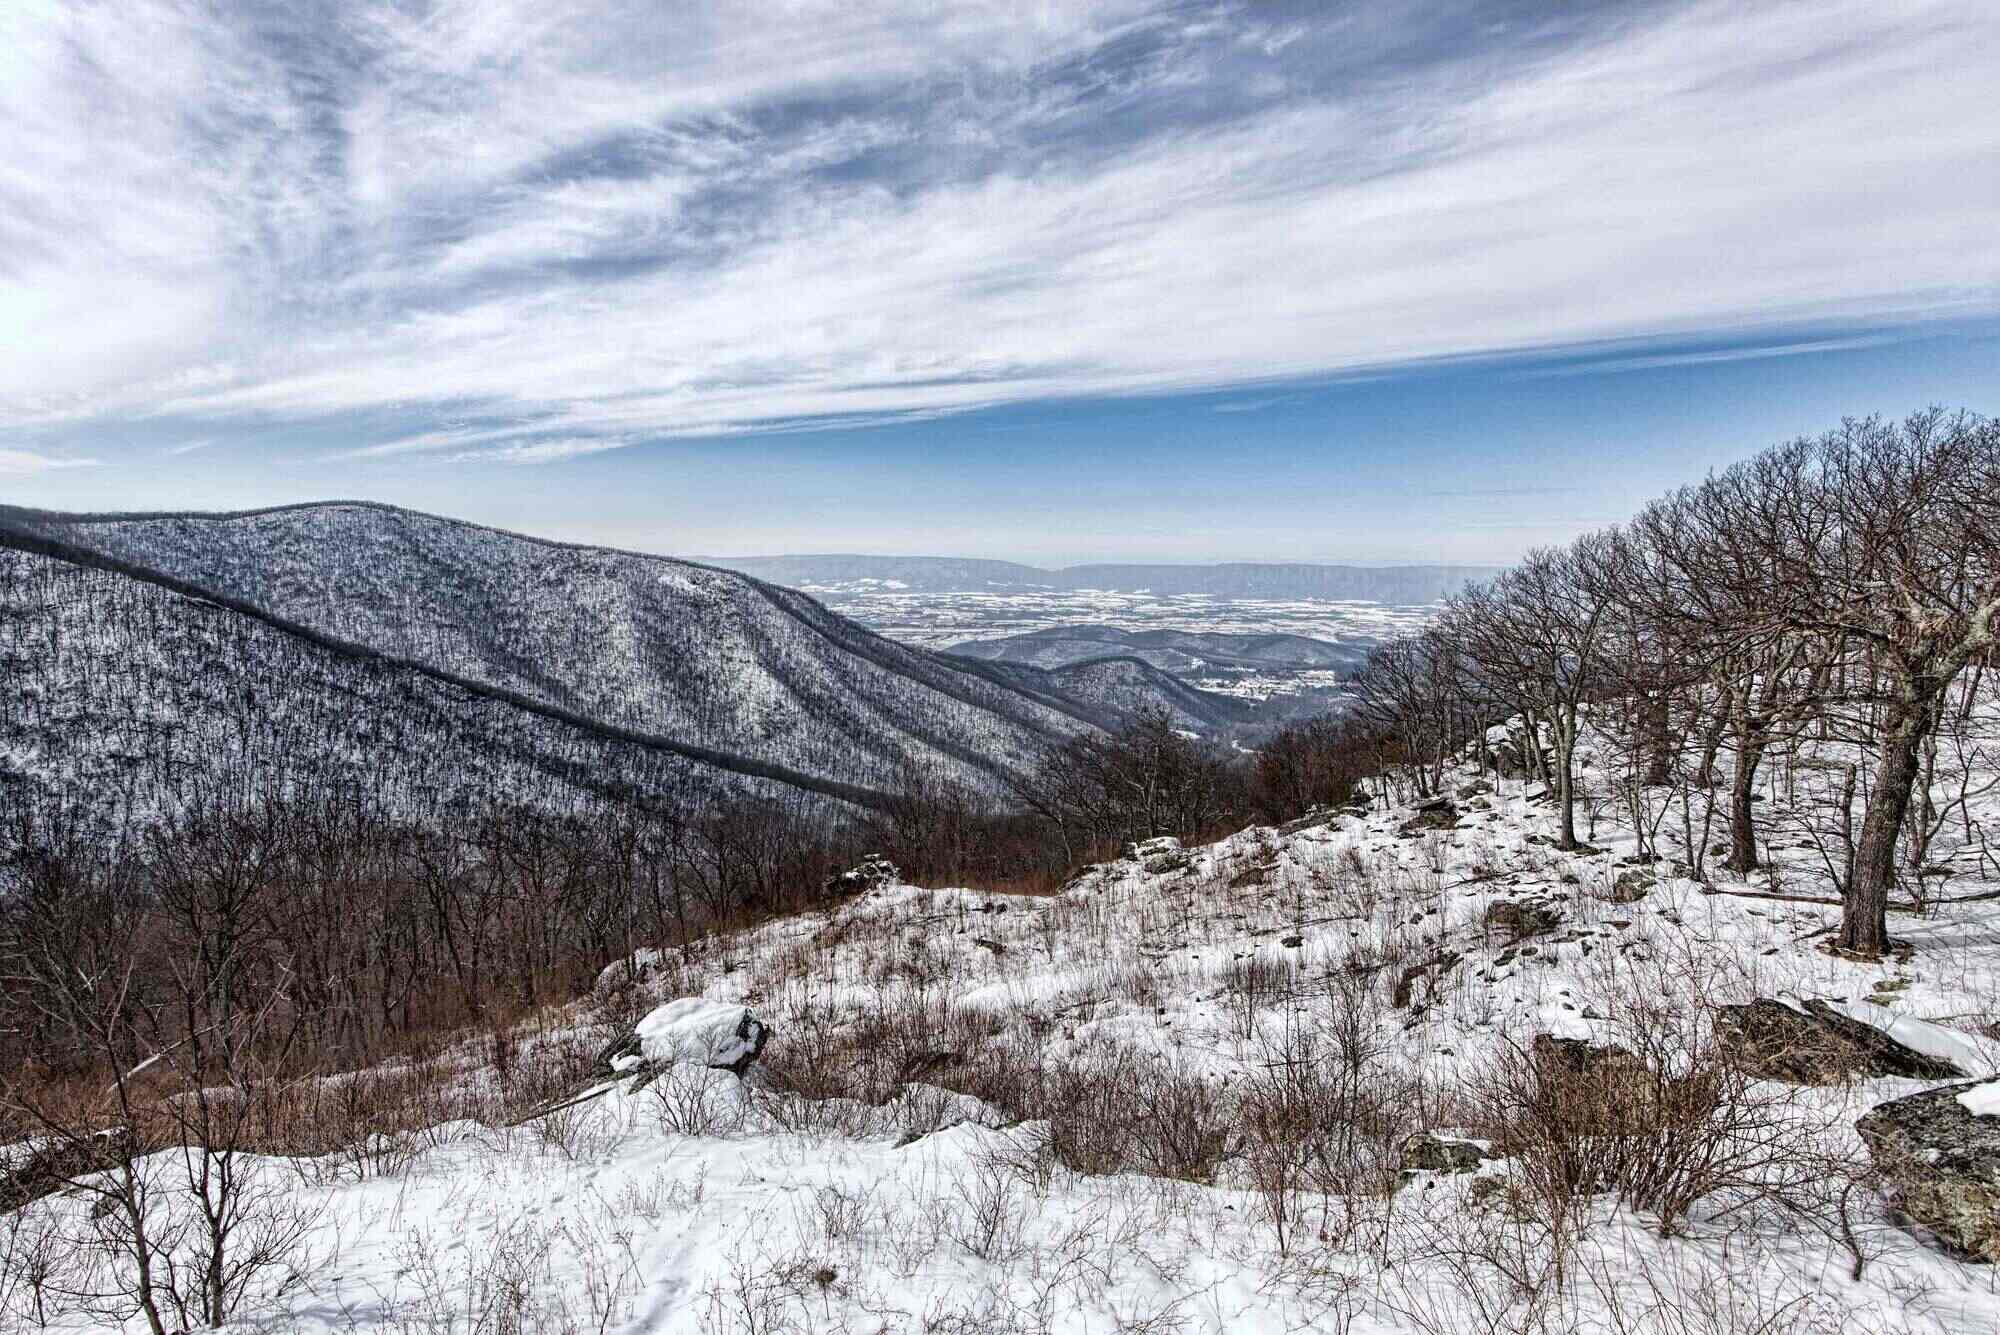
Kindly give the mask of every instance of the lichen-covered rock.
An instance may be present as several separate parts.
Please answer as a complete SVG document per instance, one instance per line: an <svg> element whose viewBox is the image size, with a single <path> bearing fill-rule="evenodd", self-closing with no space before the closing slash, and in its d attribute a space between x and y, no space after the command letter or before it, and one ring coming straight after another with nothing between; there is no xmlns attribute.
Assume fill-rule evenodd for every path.
<svg viewBox="0 0 2000 1335"><path fill-rule="evenodd" d="M1882 1104L1858 1120L1856 1127L1880 1171L1892 1186L1907 1217L1935 1232L1952 1249L1989 1262L2000 1262L2000 1079L1942 1087Z"/></svg>
<svg viewBox="0 0 2000 1335"><path fill-rule="evenodd" d="M1420 1132L1406 1138L1399 1152L1399 1173L1406 1174L1417 1172L1458 1173L1475 1171L1483 1163L1495 1158L1487 1142L1432 1132Z"/></svg>
<svg viewBox="0 0 2000 1335"><path fill-rule="evenodd" d="M1757 999L1745 1005L1721 1006L1715 1015L1716 1034L1722 1054L1737 1067L1761 1078L1804 1084L1821 1084L1854 1076L1891 1076L1924 1080L1962 1079L1973 1073L1949 1060L1917 1051L1875 1027L1841 1013L1824 1001L1808 1000L1801 1008L1771 999Z"/></svg>
<svg viewBox="0 0 2000 1335"><path fill-rule="evenodd" d="M761 1054L770 1036L770 1029L743 1005L700 998L681 998L653 1010L599 1052L595 1064L601 1077L630 1079L630 1089L639 1090L673 1065L693 1065L726 1071L741 1077Z"/></svg>
<svg viewBox="0 0 2000 1335"><path fill-rule="evenodd" d="M1562 923L1563 915L1554 905L1540 902L1499 901L1490 905L1485 914L1485 923L1490 928L1506 932L1510 940L1516 942L1554 931Z"/></svg>
<svg viewBox="0 0 2000 1335"><path fill-rule="evenodd" d="M1645 868L1634 868L1620 874L1614 881L1608 898L1610 902L1620 904L1632 903L1644 898L1658 883L1657 873Z"/></svg>

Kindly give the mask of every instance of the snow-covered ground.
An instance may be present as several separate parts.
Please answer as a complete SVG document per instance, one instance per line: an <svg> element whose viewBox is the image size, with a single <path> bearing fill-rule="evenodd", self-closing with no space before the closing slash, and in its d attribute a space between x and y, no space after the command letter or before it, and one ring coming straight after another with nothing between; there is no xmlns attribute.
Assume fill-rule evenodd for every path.
<svg viewBox="0 0 2000 1335"><path fill-rule="evenodd" d="M613 1019L682 995L743 1004L774 1031L751 1080L691 1071L507 1130L454 1122L357 1171L328 1162L262 1161L309 1223L295 1280L245 1306L243 1328L310 1331L1328 1331L1355 1335L1448 1332L1990 1332L2000 1328L2000 1274L1949 1257L1864 1182L1832 1219L1736 1200L1703 1202L1667 1237L1654 1217L1599 1198L1571 1222L1562 1249L1508 1195L1506 1162L1460 1176L1420 1174L1393 1192L1394 1153L1410 1119L1461 1126L1505 1054L1540 1033L1631 1044L1719 1002L1821 998L1982 1075L2000 1071L2000 899L1896 914L1892 931L1909 949L1869 964L1822 952L1837 908L1767 895L1824 896L1816 851L1786 830L1816 819L1796 769L1772 762L1761 803L1780 866L1750 882L1700 881L1629 862L1636 845L1600 768L1584 776L1599 798L1590 854L1558 853L1539 785L1460 772L1457 827L1425 830L1400 806L1246 831L1203 848L1157 840L1043 898L891 884L829 908L613 968L591 1002L554 1017L523 1047L609 1035ZM1354 1132L1352 1190L1335 1193L1273 1180L1241 1103L1310 1067L1335 1094L1346 1072L1388 1111ZM1830 1163L1865 1163L1851 1124L1868 1107L1927 1085L1880 1078L1801 1090L1770 1087L1785 1122ZM1009 1073L1098 1072L1096 1114L1013 1118ZM1966 851L2000 806L1978 796L1932 849L1952 901L1992 889ZM1129 1143L1092 1144L1091 1116Z"/></svg>

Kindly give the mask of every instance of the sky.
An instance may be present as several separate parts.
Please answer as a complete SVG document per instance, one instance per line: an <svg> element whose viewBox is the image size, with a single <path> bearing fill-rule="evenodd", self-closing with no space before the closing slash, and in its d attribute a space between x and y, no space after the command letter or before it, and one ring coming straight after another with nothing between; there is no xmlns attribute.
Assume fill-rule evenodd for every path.
<svg viewBox="0 0 2000 1335"><path fill-rule="evenodd" d="M1990 0L1242 3L721 0L398 0L394 3L7 0L0 21L0 501L73 510L228 509L328 498L376 499L564 538L682 554L860 551L1062 562L1117 560L1499 561L1618 519L1658 492L1847 415L1907 413L1934 403L2000 413L2000 25Z"/></svg>

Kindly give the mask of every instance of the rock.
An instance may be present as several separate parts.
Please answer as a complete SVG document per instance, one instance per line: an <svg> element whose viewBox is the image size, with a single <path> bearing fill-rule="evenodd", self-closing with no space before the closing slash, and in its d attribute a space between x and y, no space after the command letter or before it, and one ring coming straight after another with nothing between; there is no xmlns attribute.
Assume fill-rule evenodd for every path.
<svg viewBox="0 0 2000 1335"><path fill-rule="evenodd" d="M1419 1132L1406 1138L1401 1147L1399 1157L1399 1174L1406 1175L1419 1172L1444 1173L1461 1173L1475 1171L1481 1164L1498 1157L1490 1151L1486 1142L1431 1132Z"/></svg>
<svg viewBox="0 0 2000 1335"><path fill-rule="evenodd" d="M899 869L890 861L879 855L873 855L848 870L829 876L822 887L827 895L850 895L878 889L895 884L901 879Z"/></svg>
<svg viewBox="0 0 2000 1335"><path fill-rule="evenodd" d="M133 1153L134 1145L129 1129L116 1128L80 1139L41 1144L10 1165L0 1169L0 1215L10 1213L47 1196L63 1191L78 1179L113 1168Z"/></svg>
<svg viewBox="0 0 2000 1335"><path fill-rule="evenodd" d="M2000 1262L2000 1116L1976 1112L1975 1108L2000 1107L2000 1080L1945 1086L1879 1105L1855 1124L1876 1165L1893 1188L1907 1217L1930 1229L1955 1250L1989 1262Z"/></svg>
<svg viewBox="0 0 2000 1335"><path fill-rule="evenodd" d="M1191 865L1191 857L1184 851L1179 839L1169 836L1161 836L1126 845L1125 858L1137 861L1148 874L1161 875L1185 869Z"/></svg>
<svg viewBox="0 0 2000 1335"><path fill-rule="evenodd" d="M1351 810L1351 806L1340 810L1324 806L1315 806L1299 817L1280 826L1278 831L1282 835L1290 835L1304 830L1329 826L1341 816L1343 810ZM1359 810L1364 815L1368 806L1364 800Z"/></svg>
<svg viewBox="0 0 2000 1335"><path fill-rule="evenodd" d="M1609 902L1620 904L1632 903L1644 898L1658 883L1657 875L1649 869L1634 869L1620 874L1615 880L1607 897Z"/></svg>
<svg viewBox="0 0 2000 1335"><path fill-rule="evenodd" d="M642 1089L672 1065L687 1064L728 1071L740 1078L758 1058L770 1037L771 1030L742 1005L700 998L682 998L655 1009L598 1052L595 1064L601 1078L630 1078L630 1090Z"/></svg>
<svg viewBox="0 0 2000 1335"><path fill-rule="evenodd" d="M1413 809L1413 816L1400 827L1403 834L1412 834L1427 830L1449 830L1457 828L1458 812L1450 796L1442 795L1417 804Z"/></svg>
<svg viewBox="0 0 2000 1335"><path fill-rule="evenodd" d="M1485 923L1489 929L1498 929L1509 933L1511 943L1554 931L1563 921L1562 912L1551 904L1536 902L1498 901L1489 906L1485 915Z"/></svg>
<svg viewBox="0 0 2000 1335"><path fill-rule="evenodd" d="M1838 1012L1824 1001L1807 1001L1803 1010L1773 999L1757 999L1745 1005L1719 1007L1716 1017L1717 1038L1724 1056L1741 1069L1761 1078L1814 1085L1855 1076L1893 1076L1924 1080L1962 1079L1971 1074L1951 1061L1916 1051L1879 1029Z"/></svg>
<svg viewBox="0 0 2000 1335"><path fill-rule="evenodd" d="M1470 799L1492 791L1491 786L1481 780L1476 780L1459 786L1455 791L1456 797L1461 800Z"/></svg>

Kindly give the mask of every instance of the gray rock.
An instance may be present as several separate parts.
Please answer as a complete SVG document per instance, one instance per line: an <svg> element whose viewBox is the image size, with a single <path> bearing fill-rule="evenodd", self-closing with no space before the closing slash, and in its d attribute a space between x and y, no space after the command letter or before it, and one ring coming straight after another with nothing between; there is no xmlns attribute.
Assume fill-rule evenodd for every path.
<svg viewBox="0 0 2000 1335"><path fill-rule="evenodd" d="M1563 922L1563 914L1554 905L1540 902L1499 901L1489 905L1485 915L1485 923L1489 929L1497 929L1508 933L1510 942L1517 942L1554 931Z"/></svg>
<svg viewBox="0 0 2000 1335"><path fill-rule="evenodd" d="M1879 1105L1855 1124L1876 1165L1893 1188L1907 1217L1932 1230L1955 1251L1989 1262L2000 1262L2000 1117L1974 1115L1958 1101L1959 1093L1990 1081L1942 1087Z"/></svg>
<svg viewBox="0 0 2000 1335"><path fill-rule="evenodd" d="M1645 897L1658 883L1657 875L1649 869L1638 868L1621 873L1615 880L1608 898L1609 902L1622 904L1635 902Z"/></svg>
<svg viewBox="0 0 2000 1335"><path fill-rule="evenodd" d="M1403 834L1414 834L1430 830L1452 830L1458 827L1458 810L1450 797L1446 795L1432 798L1418 804L1413 809L1413 816L1400 827Z"/></svg>
<svg viewBox="0 0 2000 1335"><path fill-rule="evenodd" d="M874 855L846 871L829 876L822 887L827 895L842 895L855 894L882 888L896 883L900 878L899 869L887 859L879 855Z"/></svg>
<svg viewBox="0 0 2000 1335"><path fill-rule="evenodd" d="M1880 1030L1838 1012L1822 1000L1806 1001L1804 1011L1772 999L1758 999L1746 1005L1718 1007L1715 1024L1721 1054L1740 1069L1765 1079L1815 1085L1858 1076L1890 1076L1925 1080L1962 1079L1971 1074L1952 1062L1913 1050Z"/></svg>
<svg viewBox="0 0 2000 1335"><path fill-rule="evenodd" d="M1458 1173L1475 1171L1481 1164L1498 1157L1478 1142L1429 1132L1420 1132L1407 1137L1400 1148L1399 1170L1403 1175L1417 1172Z"/></svg>

